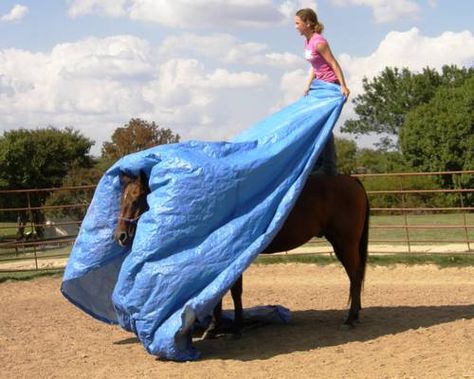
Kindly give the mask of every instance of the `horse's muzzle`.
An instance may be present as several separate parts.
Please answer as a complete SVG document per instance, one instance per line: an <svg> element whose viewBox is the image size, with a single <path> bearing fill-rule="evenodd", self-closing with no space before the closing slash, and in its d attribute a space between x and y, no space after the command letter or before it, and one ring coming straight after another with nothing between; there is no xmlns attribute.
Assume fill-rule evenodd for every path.
<svg viewBox="0 0 474 379"><path fill-rule="evenodd" d="M117 243L122 247L125 247L131 243L131 239L129 235L126 231L116 231L114 235L114 238Z"/></svg>

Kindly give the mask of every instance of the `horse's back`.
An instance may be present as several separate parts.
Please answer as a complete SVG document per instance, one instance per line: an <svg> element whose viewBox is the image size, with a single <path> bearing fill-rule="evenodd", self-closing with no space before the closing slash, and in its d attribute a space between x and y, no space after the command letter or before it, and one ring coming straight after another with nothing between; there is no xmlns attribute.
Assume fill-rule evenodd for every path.
<svg viewBox="0 0 474 379"><path fill-rule="evenodd" d="M338 175L334 176L310 176L304 190L307 195L313 197L317 203L324 207L323 204L331 208L331 213L333 214L338 210L348 211L349 209L356 210L356 208L365 208L367 200L366 192L359 180L353 177L346 175Z"/></svg>

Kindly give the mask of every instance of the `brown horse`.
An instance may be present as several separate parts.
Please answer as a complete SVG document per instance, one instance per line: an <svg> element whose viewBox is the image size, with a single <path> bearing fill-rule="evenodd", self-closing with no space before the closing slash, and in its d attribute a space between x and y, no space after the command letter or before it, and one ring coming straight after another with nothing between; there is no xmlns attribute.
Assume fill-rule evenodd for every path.
<svg viewBox="0 0 474 379"><path fill-rule="evenodd" d="M261 254L270 254L290 250L302 245L314 237L325 237L331 244L337 257L344 267L350 280L350 307L348 316L344 324L351 327L358 320L361 307L361 290L364 277L367 258L368 238L369 206L367 195L364 188L358 179L346 175L328 176L309 176L305 186L283 226L270 244ZM118 224L115 233L115 239L122 245L130 244L134 235L137 221L143 212L148 209L146 198L149 190L147 177L142 172L137 178L121 173L123 187ZM243 319L242 294L242 276L237 279L231 290L235 311L232 333L239 334ZM222 322L222 301L214 308L214 318L205 335L212 338L220 330Z"/></svg>

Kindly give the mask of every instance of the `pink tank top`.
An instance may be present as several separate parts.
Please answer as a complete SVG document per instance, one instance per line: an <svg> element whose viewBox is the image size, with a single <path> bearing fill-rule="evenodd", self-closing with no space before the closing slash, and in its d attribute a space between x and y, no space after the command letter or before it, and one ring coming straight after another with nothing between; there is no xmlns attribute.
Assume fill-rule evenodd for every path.
<svg viewBox="0 0 474 379"><path fill-rule="evenodd" d="M332 83L339 82L335 73L323 57L318 53L316 48L318 44L324 43L327 44L326 39L319 34L315 32L308 42L305 38L305 59L309 61L313 68L315 75L316 79Z"/></svg>

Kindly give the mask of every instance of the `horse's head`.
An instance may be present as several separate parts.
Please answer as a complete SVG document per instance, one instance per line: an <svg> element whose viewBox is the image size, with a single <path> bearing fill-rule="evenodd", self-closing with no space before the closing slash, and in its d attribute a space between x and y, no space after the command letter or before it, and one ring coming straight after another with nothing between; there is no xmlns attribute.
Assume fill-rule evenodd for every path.
<svg viewBox="0 0 474 379"><path fill-rule="evenodd" d="M145 211L149 209L147 202L147 196L150 192L146 175L141 171L139 176L134 176L121 172L120 174L120 178L122 185L122 194L120 204L120 213L117 226L114 235L115 240L123 247L131 244L136 230L137 223L140 217Z"/></svg>

